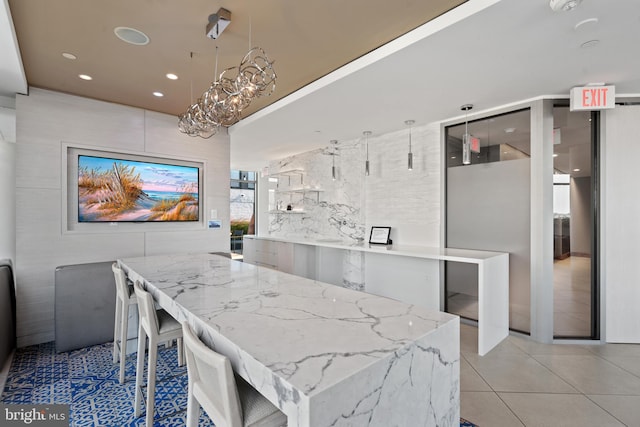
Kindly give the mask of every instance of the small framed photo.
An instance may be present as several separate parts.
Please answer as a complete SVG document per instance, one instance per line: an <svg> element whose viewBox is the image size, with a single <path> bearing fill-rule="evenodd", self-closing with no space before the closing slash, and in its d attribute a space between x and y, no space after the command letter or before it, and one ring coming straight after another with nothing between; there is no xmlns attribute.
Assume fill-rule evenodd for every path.
<svg viewBox="0 0 640 427"><path fill-rule="evenodd" d="M369 244L381 244L386 245L391 244L390 233L392 227L386 227L372 226L371 229Z"/></svg>

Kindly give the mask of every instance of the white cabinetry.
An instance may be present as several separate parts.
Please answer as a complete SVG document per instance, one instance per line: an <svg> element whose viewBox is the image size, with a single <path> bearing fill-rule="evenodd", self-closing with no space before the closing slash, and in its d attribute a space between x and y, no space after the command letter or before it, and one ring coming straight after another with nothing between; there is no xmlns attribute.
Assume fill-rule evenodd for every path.
<svg viewBox="0 0 640 427"><path fill-rule="evenodd" d="M257 239L245 236L244 255L244 262L256 265L262 266L308 278L315 279L315 248L286 242Z"/></svg>
<svg viewBox="0 0 640 427"><path fill-rule="evenodd" d="M266 240L261 240L249 239L245 235L243 252L244 262L276 269L278 265L278 242Z"/></svg>

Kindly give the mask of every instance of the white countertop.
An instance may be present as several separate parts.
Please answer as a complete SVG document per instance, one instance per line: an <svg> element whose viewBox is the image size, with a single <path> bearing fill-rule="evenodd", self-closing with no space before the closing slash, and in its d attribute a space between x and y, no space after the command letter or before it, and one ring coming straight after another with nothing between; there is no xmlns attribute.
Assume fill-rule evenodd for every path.
<svg viewBox="0 0 640 427"><path fill-rule="evenodd" d="M267 236L244 235L244 239L249 239L266 240L331 248L358 251L379 253L420 258L471 263L481 263L488 259L505 256L507 253L489 251L449 248L443 248L401 245L371 245L367 243L350 243L341 241L337 239L284 238Z"/></svg>
<svg viewBox="0 0 640 427"><path fill-rule="evenodd" d="M437 345L439 357L429 357L429 365L413 382L436 381L424 373L436 368L430 364L439 364L447 381L458 381L447 374L458 364L457 337L450 337L451 349L442 348L437 339L429 337L443 327L447 330L458 322L457 317L365 293L347 289L209 254L181 254L122 259L118 260L132 280L142 280L159 304L179 320L189 320L208 343L230 357L235 369L264 394L291 416L313 419L313 405L324 405L335 399L350 400L350 395L330 396L351 382L354 376L364 376L358 393L379 393L382 387L399 388L412 376L410 369L397 378L384 375L406 352L416 353L411 360L423 351L430 354ZM301 421L299 425L329 425L324 422L310 420L309 424ZM309 414L300 412L301 405L308 406Z"/></svg>

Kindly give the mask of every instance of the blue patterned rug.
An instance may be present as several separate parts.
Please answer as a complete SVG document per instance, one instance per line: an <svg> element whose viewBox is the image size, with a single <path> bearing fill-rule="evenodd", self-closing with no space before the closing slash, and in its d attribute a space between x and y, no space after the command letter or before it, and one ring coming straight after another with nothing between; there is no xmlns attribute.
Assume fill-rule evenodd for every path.
<svg viewBox="0 0 640 427"><path fill-rule="evenodd" d="M0 402L7 404L70 404L70 425L76 427L110 426L115 427L144 425L144 417L134 418L133 405L135 382L135 354L126 358L126 383L121 385L118 381L119 366L112 363L112 344L108 343L65 353L56 353L54 342L18 349L14 357ZM178 367L175 347L166 349L162 345L159 349L157 367L155 427L184 426L186 421L187 380L186 367ZM200 426L213 426L207 416L201 411ZM460 427L477 427L473 423L460 419Z"/></svg>

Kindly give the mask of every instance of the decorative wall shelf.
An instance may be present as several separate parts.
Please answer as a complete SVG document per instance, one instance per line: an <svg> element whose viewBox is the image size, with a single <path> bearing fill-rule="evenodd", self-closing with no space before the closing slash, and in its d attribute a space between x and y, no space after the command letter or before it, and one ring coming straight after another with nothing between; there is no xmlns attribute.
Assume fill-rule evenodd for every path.
<svg viewBox="0 0 640 427"><path fill-rule="evenodd" d="M304 170L300 169L291 169L293 170L288 170L282 171L268 175L271 177L278 179L278 188L280 185L280 178L283 177L288 178L288 184L290 187L291 183L291 177L294 176L299 176L300 180L300 185L303 185Z"/></svg>
<svg viewBox="0 0 640 427"><path fill-rule="evenodd" d="M323 190L316 188L304 187L304 170L300 169L292 169L270 174L270 177L277 178L277 183L276 188L271 190L275 196L275 200L270 201L270 206L273 207L288 205L296 206L296 210L270 209L268 214L299 214L304 213L304 205L307 203L313 203L315 198L315 203L320 203L320 194ZM299 177L299 183L295 182L291 186L292 177L296 178L294 181ZM281 182L281 178L285 178L289 181L287 186L287 182ZM283 200L288 198L288 202Z"/></svg>
<svg viewBox="0 0 640 427"><path fill-rule="evenodd" d="M276 190L276 193L305 193L316 192L320 192L325 191L320 189L306 188L291 188L293 189L280 190Z"/></svg>
<svg viewBox="0 0 640 427"><path fill-rule="evenodd" d="M306 213L304 211L296 210L272 210L268 212L270 213L269 214L302 214Z"/></svg>

